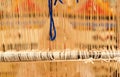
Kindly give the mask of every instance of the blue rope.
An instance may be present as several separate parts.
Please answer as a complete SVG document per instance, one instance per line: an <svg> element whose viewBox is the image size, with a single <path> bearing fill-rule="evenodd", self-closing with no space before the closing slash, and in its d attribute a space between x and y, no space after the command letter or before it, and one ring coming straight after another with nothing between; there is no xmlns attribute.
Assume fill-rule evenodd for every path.
<svg viewBox="0 0 120 77"><path fill-rule="evenodd" d="M51 42L52 41L54 41L56 37L56 30L53 17L53 13L52 2L54 0L48 0L49 13L50 19L50 32L49 33ZM54 5L56 5L58 0L55 0ZM61 0L58 1L63 4L63 1ZM53 36L52 29L54 30L54 34ZM77 4L79 1L80 0L76 0Z"/></svg>
<svg viewBox="0 0 120 77"><path fill-rule="evenodd" d="M49 9L50 21L50 33L49 31L50 39L51 41L55 40L56 36L56 29L54 24L53 15L52 10L53 12L52 7L52 0L48 0L49 5L48 3ZM54 31L54 37L52 34L52 28Z"/></svg>
<svg viewBox="0 0 120 77"><path fill-rule="evenodd" d="M56 37L56 29L54 23L53 14L52 1L53 0L48 0L49 11L50 19L50 32L49 33L51 42L52 41L54 41ZM57 1L58 0L55 0L54 5L56 5ZM54 34L53 36L52 29L54 30ZM59 0L61 4L62 2L63 4L62 0Z"/></svg>

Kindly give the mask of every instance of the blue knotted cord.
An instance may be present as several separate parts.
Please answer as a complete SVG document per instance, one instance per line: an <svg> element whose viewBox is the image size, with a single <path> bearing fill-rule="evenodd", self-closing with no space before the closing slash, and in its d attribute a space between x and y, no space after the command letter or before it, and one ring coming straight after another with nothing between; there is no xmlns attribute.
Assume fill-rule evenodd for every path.
<svg viewBox="0 0 120 77"><path fill-rule="evenodd" d="M50 33L49 31L50 39L51 41L55 40L56 36L56 29L54 23L53 14L52 1L53 0L48 0L49 11L50 19ZM54 5L56 5L57 1L58 0L55 0ZM53 36L52 29L54 30L54 34ZM62 0L59 0L61 4L62 2L63 4Z"/></svg>
<svg viewBox="0 0 120 77"><path fill-rule="evenodd" d="M55 40L56 36L56 29L54 24L53 15L52 10L53 12L52 7L52 0L48 0L49 11L50 19L50 33L49 31L50 39L51 41ZM52 34L52 28L54 31L54 37Z"/></svg>
<svg viewBox="0 0 120 77"><path fill-rule="evenodd" d="M50 39L51 41L55 40L56 36L56 30L53 17L53 13L52 2L54 0L48 0L49 13L50 19L50 33L49 31ZM56 5L58 0L55 0L54 5ZM61 0L58 1L63 4L63 1ZM54 35L53 37L52 28L54 31ZM76 0L77 4L79 1L80 0Z"/></svg>

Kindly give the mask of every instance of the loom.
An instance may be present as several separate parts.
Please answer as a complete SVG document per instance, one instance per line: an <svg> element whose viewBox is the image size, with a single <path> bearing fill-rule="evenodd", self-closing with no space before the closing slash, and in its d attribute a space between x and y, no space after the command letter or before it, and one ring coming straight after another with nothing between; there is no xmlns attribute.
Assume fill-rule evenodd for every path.
<svg viewBox="0 0 120 77"><path fill-rule="evenodd" d="M120 30L119 25L120 25L119 21L120 17L119 15L120 11L120 6L119 4L120 0L0 0L0 57L0 77L120 77L120 50L119 52L120 44Z"/></svg>

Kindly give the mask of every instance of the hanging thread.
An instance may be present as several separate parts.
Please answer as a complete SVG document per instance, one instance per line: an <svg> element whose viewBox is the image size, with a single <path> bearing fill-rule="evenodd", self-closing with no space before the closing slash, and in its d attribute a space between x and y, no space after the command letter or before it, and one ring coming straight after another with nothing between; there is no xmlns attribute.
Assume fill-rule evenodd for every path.
<svg viewBox="0 0 120 77"><path fill-rule="evenodd" d="M55 40L56 36L56 29L54 24L53 15L52 10L53 12L52 7L52 0L48 0L49 11L50 21L50 33L49 31L50 39L51 41ZM52 28L54 31L54 37L52 34Z"/></svg>
<svg viewBox="0 0 120 77"><path fill-rule="evenodd" d="M48 0L49 13L50 19L50 33L49 31L50 39L51 41L55 40L56 36L56 30L53 17L53 11L52 4L52 0ZM58 0L55 0L54 5L56 5ZM61 0L58 1L63 4L63 1ZM80 0L76 0L77 4L79 1ZM54 31L54 36L52 32L52 31Z"/></svg>
<svg viewBox="0 0 120 77"><path fill-rule="evenodd" d="M53 11L52 4L52 0L48 0L49 11L50 21L50 33L49 31L50 39L51 41L55 40L56 36L56 30L53 17ZM56 5L57 1L58 0L55 0L54 5ZM60 3L63 3L62 0L59 0ZM52 32L52 31L54 31L54 36Z"/></svg>

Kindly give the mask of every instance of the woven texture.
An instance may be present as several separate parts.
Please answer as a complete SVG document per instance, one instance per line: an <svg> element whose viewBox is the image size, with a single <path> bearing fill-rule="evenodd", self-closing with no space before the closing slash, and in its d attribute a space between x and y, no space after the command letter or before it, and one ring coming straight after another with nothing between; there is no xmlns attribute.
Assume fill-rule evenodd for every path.
<svg viewBox="0 0 120 77"><path fill-rule="evenodd" d="M58 1L55 7L53 4L53 17L56 30L57 34L56 35L56 39L53 41L50 40L49 32L50 28L50 20L48 4L48 0L0 0L0 57L0 71L0 77L120 77L119 57L120 39L120 14L120 0L79 0L78 4L75 0L63 0L63 5ZM102 55L102 58L108 59L102 61L98 54L104 54L104 58ZM8 62L10 61L22 61L20 62ZM81 51L76 54L75 50ZM70 50L69 52L66 52L66 48ZM80 52L83 50L85 50L84 52ZM59 56L58 53L62 53ZM95 57L99 57L94 60ZM82 57L79 55L83 55Z"/></svg>

